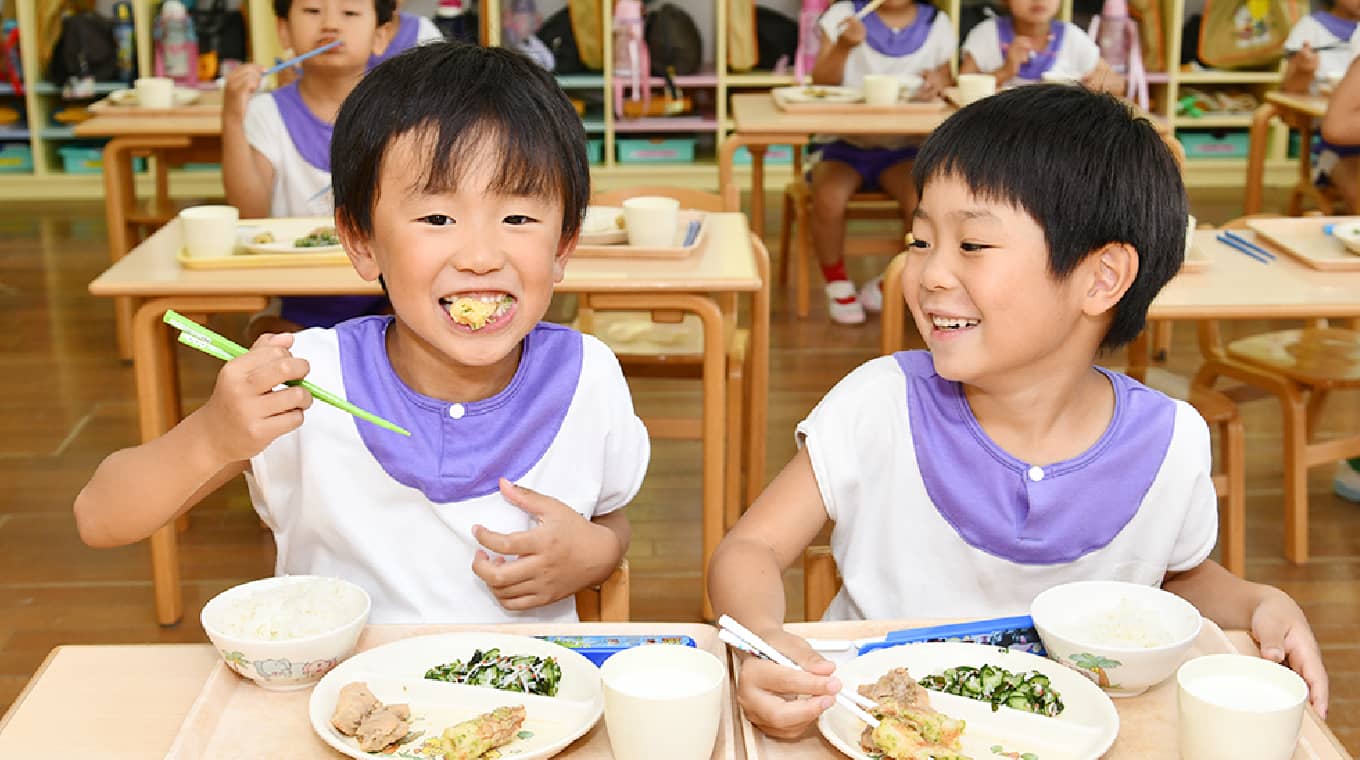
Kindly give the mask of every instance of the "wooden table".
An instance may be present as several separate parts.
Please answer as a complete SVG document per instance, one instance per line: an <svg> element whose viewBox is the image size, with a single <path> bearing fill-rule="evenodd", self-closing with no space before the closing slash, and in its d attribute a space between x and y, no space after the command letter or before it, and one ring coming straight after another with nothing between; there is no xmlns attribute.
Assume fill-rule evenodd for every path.
<svg viewBox="0 0 1360 760"><path fill-rule="evenodd" d="M105 646L59 646L50 653L0 723L0 758L78 757L105 760L223 757L219 744L226 724L238 720L247 707L275 714L241 743L273 736L283 740L265 755L256 747L242 747L234 758L341 758L317 739L308 722L306 707L311 691L265 692L223 667L217 651L208 644L153 644ZM527 635L689 635L697 644L731 664L714 628L705 625L677 623L588 623L584 624L523 624L488 626L370 626L358 641L358 652L397 638L423 634L475 630ZM730 695L713 758L741 758L740 738ZM566 750L567 758L609 757L602 718L600 726ZM256 697L259 703L241 704Z"/></svg>
<svg viewBox="0 0 1360 760"><path fill-rule="evenodd" d="M1116 742L1104 756L1108 760L1179 760L1176 729L1176 685L1173 677L1137 697L1112 699L1120 717L1120 731ZM749 723L743 713L740 720L747 760L843 760L843 756L815 730L800 740L788 741L772 740ZM817 622L786 625L786 629L803 637L830 639L858 638L882 635L888 631L939 624L946 621L874 621ZM1310 707L1304 715L1299 744L1294 760L1349 760L1350 756L1321 719ZM1217 652L1235 651L1256 656L1259 651L1245 631L1223 632L1207 620L1203 629L1186 658Z"/></svg>
<svg viewBox="0 0 1360 760"><path fill-rule="evenodd" d="M203 94L199 105L163 111L143 111L134 107L105 107L97 115L75 127L75 136L85 138L110 138L103 149L106 222L111 260L117 263L140 239L139 227L154 229L169 221L177 212L169 200L168 165L189 162L219 162L221 158L221 94L212 90ZM155 159L155 193L146 205L139 205L135 189L133 163L136 156L149 156ZM121 297L114 300L120 357L131 358L131 300Z"/></svg>
<svg viewBox="0 0 1360 760"><path fill-rule="evenodd" d="M764 155L769 146L788 145L800 148L815 134L858 135L928 135L953 113L952 107L933 112L913 113L906 115L866 113L861 115L790 113L780 110L769 93L733 94L730 102L735 131L722 144L719 159L719 187L727 187L733 180L733 162L736 149L746 146L751 156L751 218L753 231L763 238L764 228Z"/></svg>
<svg viewBox="0 0 1360 760"><path fill-rule="evenodd" d="M703 413L698 432L703 444L703 564L706 579L708 560L723 534L725 425L741 425L743 420L725 420L726 334L732 329L716 299L727 293L753 295L766 286L759 275L746 218L740 213L711 214L705 245L688 258L639 260L578 258L571 261L557 291L590 294L593 307L603 310L668 310L697 316L703 326ZM187 314L258 312L272 296L379 294L378 284L363 281L348 265L302 268L191 270L180 267L175 257L183 244L178 220L172 220L90 284L92 295L127 299L133 308L131 328L141 439L147 442L165 433L182 418L174 353L175 331L162 324L162 314L171 309ZM769 320L767 299L751 299L766 306L753 309L747 371L755 391L747 406L747 458L762 450L768 367ZM152 574L158 622L167 626L182 618L182 606L174 525L166 525L151 536Z"/></svg>
<svg viewBox="0 0 1360 760"><path fill-rule="evenodd" d="M1262 264L1217 241L1218 230L1197 230L1196 246L1212 260L1203 271L1181 274L1172 279L1151 304L1148 315L1151 320L1217 321L1222 320L1344 318L1360 317L1360 273L1327 272L1311 268L1283 253L1271 264ZM900 279L904 253L891 263L884 279L883 337L881 347L885 354L902 349L907 316ZM1254 233L1239 231L1245 237L1255 241ZM1146 361L1146 352L1134 352L1141 354L1132 358Z"/></svg>
<svg viewBox="0 0 1360 760"><path fill-rule="evenodd" d="M1329 99L1320 96L1287 94L1280 92L1268 92L1264 102L1254 113L1249 132L1249 147L1244 205L1244 214L1260 213L1262 207L1265 160L1269 135L1269 123L1272 118L1279 118L1287 127L1300 132L1299 174L1289 200L1289 214L1294 217L1302 213L1302 202L1305 197L1312 199L1325 214L1330 206L1312 180L1311 147L1315 121L1325 115Z"/></svg>

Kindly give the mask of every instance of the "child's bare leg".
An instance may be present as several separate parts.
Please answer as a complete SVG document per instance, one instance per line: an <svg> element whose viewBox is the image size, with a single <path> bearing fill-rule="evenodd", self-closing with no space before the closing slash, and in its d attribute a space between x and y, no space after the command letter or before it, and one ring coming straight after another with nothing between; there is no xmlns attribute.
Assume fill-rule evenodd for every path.
<svg viewBox="0 0 1360 760"><path fill-rule="evenodd" d="M911 175L914 162L907 160L891 166L884 170L879 176L879 184L885 192L894 198L899 205L906 229L910 229L912 222L912 218L918 197L918 193Z"/></svg>
<svg viewBox="0 0 1360 760"><path fill-rule="evenodd" d="M1329 173L1332 182L1343 199L1346 205L1345 213L1357 213L1357 200L1360 196L1360 187L1356 187L1360 180L1360 156L1344 156L1339 159Z"/></svg>
<svg viewBox="0 0 1360 760"><path fill-rule="evenodd" d="M811 187L812 192L811 209L812 224L811 228L814 250L823 269L844 262L844 243L846 223L846 210L850 199L862 184L862 178L856 170L847 164L836 161L819 161L812 170Z"/></svg>

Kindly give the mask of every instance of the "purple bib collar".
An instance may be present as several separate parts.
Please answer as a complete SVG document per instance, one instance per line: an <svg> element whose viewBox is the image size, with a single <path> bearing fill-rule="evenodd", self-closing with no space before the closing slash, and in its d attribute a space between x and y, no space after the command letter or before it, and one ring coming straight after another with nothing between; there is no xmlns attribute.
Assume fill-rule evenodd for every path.
<svg viewBox="0 0 1360 760"><path fill-rule="evenodd" d="M1175 405L1170 399L1122 375L1103 370L1115 390L1115 414L1104 434L1091 448L1076 458L1038 468L1017 460L989 439L972 413L959 383L944 379L935 372L931 355L924 350L894 354L906 377L910 425L918 466L928 495L938 512L971 547L1016 563L1036 565L1068 563L1109 544L1137 512L1165 459L1174 427Z"/></svg>
<svg viewBox="0 0 1360 760"><path fill-rule="evenodd" d="M1056 61L1058 52L1061 48L1066 27L1061 21L1053 20L1050 24L1050 41L1043 51L1037 52L1018 69L1017 76L1022 79L1036 81L1042 79L1042 74L1050 69ZM1001 53L1004 61L1008 50L1016 37L1012 19L1008 16L998 16L996 20L998 39L1000 43Z"/></svg>
<svg viewBox="0 0 1360 760"><path fill-rule="evenodd" d="M298 83L295 82L276 90L272 94L290 138L301 157L310 165L324 172L330 172L330 147L333 125L322 121L306 106L300 94Z"/></svg>
<svg viewBox="0 0 1360 760"><path fill-rule="evenodd" d="M1310 15L1330 33L1342 42L1348 42L1355 32L1358 22L1344 20L1329 12L1320 10Z"/></svg>
<svg viewBox="0 0 1360 760"><path fill-rule="evenodd" d="M367 449L390 476L438 503L460 502L497 492L500 476L514 481L524 476L544 455L556 437L574 398L582 367L583 345L581 334L560 325L540 323L524 339L519 367L507 387L495 396L477 402L453 403L422 395L409 388L394 372L386 351L385 334L393 318L370 315L336 325L345 397L351 402L412 432L409 439L354 417L354 423Z"/></svg>
<svg viewBox="0 0 1360 760"><path fill-rule="evenodd" d="M384 52L380 54L371 56L367 65L369 71L386 60L416 45L419 32L419 17L406 13L399 13L399 23L397 31Z"/></svg>
<svg viewBox="0 0 1360 760"><path fill-rule="evenodd" d="M866 31L866 41L870 48L887 57L905 57L918 51L926 42L935 17L938 12L933 6L923 3L917 5L917 14L912 23L900 31L894 32L877 13L870 13L863 21ZM859 12L868 4L870 0L853 0L854 11Z"/></svg>

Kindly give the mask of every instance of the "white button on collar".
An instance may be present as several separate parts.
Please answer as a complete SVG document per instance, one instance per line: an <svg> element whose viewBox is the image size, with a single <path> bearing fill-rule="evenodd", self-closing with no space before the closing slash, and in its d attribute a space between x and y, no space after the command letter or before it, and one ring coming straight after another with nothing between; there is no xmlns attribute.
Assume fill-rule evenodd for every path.
<svg viewBox="0 0 1360 760"><path fill-rule="evenodd" d="M1028 478L1033 482L1039 482L1044 478L1045 474L1043 469L1037 465L1031 467L1028 471Z"/></svg>
<svg viewBox="0 0 1360 760"><path fill-rule="evenodd" d="M450 417L455 420L458 420L464 417L466 411L464 406L460 403L454 403L449 407L448 412Z"/></svg>

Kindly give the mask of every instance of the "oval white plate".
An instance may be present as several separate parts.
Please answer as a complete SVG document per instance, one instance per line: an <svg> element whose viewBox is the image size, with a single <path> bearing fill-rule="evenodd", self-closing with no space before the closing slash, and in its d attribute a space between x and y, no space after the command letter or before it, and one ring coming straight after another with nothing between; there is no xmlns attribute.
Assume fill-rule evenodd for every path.
<svg viewBox="0 0 1360 760"><path fill-rule="evenodd" d="M1013 672L1038 671L1048 676L1060 695L1066 709L1054 719L1003 707L994 713L988 703L933 691L928 692L931 707L947 715L967 721L961 740L963 754L976 758L995 757L991 748L1000 744L1003 752L1033 753L1043 760L1086 760L1100 757L1112 745L1118 733L1119 718L1111 699L1087 678L1056 662L1030 654L976 644L954 643L920 643L877 650L838 666L836 674L846 689L857 689L861 684L872 683L894 667L907 667L914 679L941 673L949 667L995 665ZM864 724L838 703L821 715L817 726L828 741L847 756L861 760L870 759L858 746Z"/></svg>
<svg viewBox="0 0 1360 760"><path fill-rule="evenodd" d="M582 224L579 243L586 245L608 245L623 244L627 242L627 230L618 226L617 219L624 213L620 207L592 206L588 208Z"/></svg>
<svg viewBox="0 0 1360 760"><path fill-rule="evenodd" d="M330 722L340 690L352 681L366 682L374 695L385 704L408 703L412 712L412 730L426 732L407 747L417 747L428 738L442 734L443 729L501 706L525 704L526 718L520 737L500 749L501 757L528 760L552 757L592 729L604 711L603 692L597 668L581 654L557 645L529 637L495 633L463 632L413 637L392 642L355 655L325 675L310 694L309 715L314 732L330 746L349 757L366 760L376 757L360 750L356 741L339 733ZM554 657L563 671L556 698L425 680L424 673L433 666L468 659L476 649L498 648L502 654L523 654Z"/></svg>
<svg viewBox="0 0 1360 760"><path fill-rule="evenodd" d="M776 88L773 92L777 93L779 97L787 102L798 103L854 103L863 100L863 93L860 89L838 86L812 85L806 87L800 86L793 86Z"/></svg>
<svg viewBox="0 0 1360 760"><path fill-rule="evenodd" d="M176 87L172 93L172 101L174 106L185 106L197 102L201 93L196 89ZM134 89L121 89L111 92L108 96L110 102L122 106L138 106L138 100Z"/></svg>
<svg viewBox="0 0 1360 760"><path fill-rule="evenodd" d="M319 227L329 226L334 227L334 220L328 216L309 218L272 219L239 226L237 230L239 246L247 252L255 254L306 253L330 253L343 251L343 246L337 245L314 247L298 247L293 242ZM267 231L274 236L275 242L259 244L251 242L252 236Z"/></svg>

